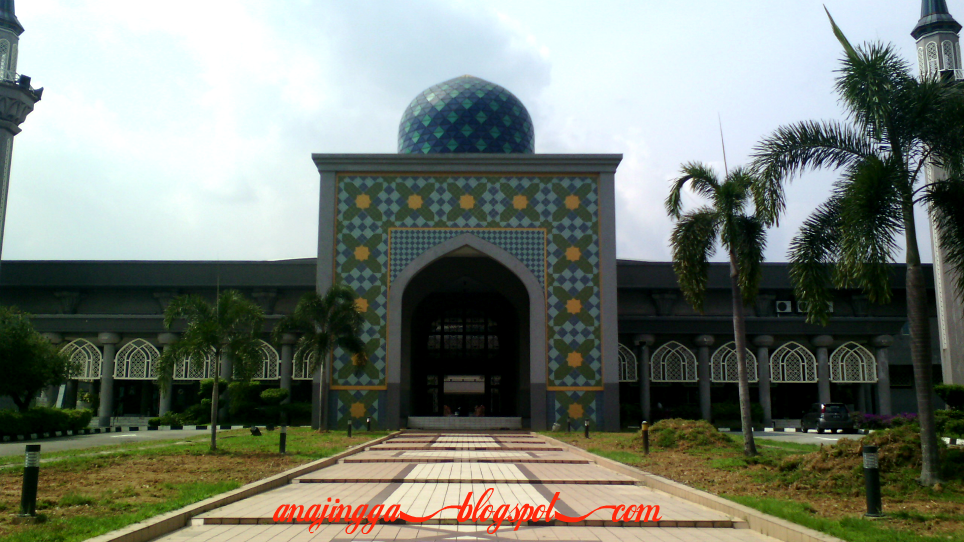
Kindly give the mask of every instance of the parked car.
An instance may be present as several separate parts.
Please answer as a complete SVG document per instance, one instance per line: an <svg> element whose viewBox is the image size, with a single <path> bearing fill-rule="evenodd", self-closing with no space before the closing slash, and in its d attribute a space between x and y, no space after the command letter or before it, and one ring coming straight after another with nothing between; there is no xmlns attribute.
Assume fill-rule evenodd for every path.
<svg viewBox="0 0 964 542"><path fill-rule="evenodd" d="M803 417L801 421L802 432L808 432L809 429L815 429L818 434L822 434L826 430L832 432L839 430L844 433L855 433L856 429L855 424L850 415L849 411L845 405L841 403L813 403L809 411Z"/></svg>

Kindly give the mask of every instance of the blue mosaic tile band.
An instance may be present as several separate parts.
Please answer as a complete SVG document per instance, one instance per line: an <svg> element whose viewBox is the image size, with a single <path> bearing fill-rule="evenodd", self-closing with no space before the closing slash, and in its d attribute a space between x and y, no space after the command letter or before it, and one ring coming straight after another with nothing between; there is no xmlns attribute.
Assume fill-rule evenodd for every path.
<svg viewBox="0 0 964 542"><path fill-rule="evenodd" d="M390 264L389 285L416 258L431 248L460 235L470 233L507 251L523 263L536 277L541 285L545 286L545 246L546 242L544 230L495 230L473 229L392 229L390 233Z"/></svg>

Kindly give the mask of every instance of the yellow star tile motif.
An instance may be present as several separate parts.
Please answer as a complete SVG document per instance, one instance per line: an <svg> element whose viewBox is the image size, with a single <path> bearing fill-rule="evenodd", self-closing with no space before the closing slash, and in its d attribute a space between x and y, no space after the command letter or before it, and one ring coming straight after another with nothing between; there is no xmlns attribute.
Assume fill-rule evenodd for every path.
<svg viewBox="0 0 964 542"><path fill-rule="evenodd" d="M578 314L582 309L581 301L577 299L571 299L566 303L567 311L571 314Z"/></svg>
<svg viewBox="0 0 964 542"><path fill-rule="evenodd" d="M570 195L565 198L565 207L571 210L574 210L579 207L580 203L580 198L575 195Z"/></svg>
<svg viewBox="0 0 964 542"><path fill-rule="evenodd" d="M355 366L361 366L365 364L366 360L361 354L353 354L351 357L352 364Z"/></svg>
<svg viewBox="0 0 964 542"><path fill-rule="evenodd" d="M528 198L524 195L516 195L513 199L513 207L518 210L521 210L526 208L528 204Z"/></svg>
<svg viewBox="0 0 964 542"><path fill-rule="evenodd" d="M360 246L355 248L354 253L355 258L360 261L364 261L368 259L370 255L370 251L368 247L364 246Z"/></svg>
<svg viewBox="0 0 964 542"><path fill-rule="evenodd" d="M357 298L355 301L355 307L358 312L367 312L369 305L368 300L364 298Z"/></svg>
<svg viewBox="0 0 964 542"><path fill-rule="evenodd" d="M567 362L570 367L576 368L581 366L583 362L583 357L581 353L575 352L570 352L567 357Z"/></svg>
<svg viewBox="0 0 964 542"><path fill-rule="evenodd" d="M578 261L581 257L581 250L577 247L573 246L568 248L565 253L567 260L572 261Z"/></svg>
<svg viewBox="0 0 964 542"><path fill-rule="evenodd" d="M577 403L572 403L568 408L568 414L570 419L578 419L583 417L584 413L583 406Z"/></svg>
<svg viewBox="0 0 964 542"><path fill-rule="evenodd" d="M351 405L350 410L350 414L352 418L361 418L365 416L367 410L364 404L360 402L356 402Z"/></svg>
<svg viewBox="0 0 964 542"><path fill-rule="evenodd" d="M408 201L408 207L414 210L417 210L421 208L424 202L421 196L416 194L409 196Z"/></svg>
<svg viewBox="0 0 964 542"><path fill-rule="evenodd" d="M355 201L356 205L359 209L367 209L371 204L371 197L366 194L361 194L356 197Z"/></svg>
<svg viewBox="0 0 964 542"><path fill-rule="evenodd" d="M472 196L467 194L460 197L460 207L463 209L472 209L475 205L475 198Z"/></svg>

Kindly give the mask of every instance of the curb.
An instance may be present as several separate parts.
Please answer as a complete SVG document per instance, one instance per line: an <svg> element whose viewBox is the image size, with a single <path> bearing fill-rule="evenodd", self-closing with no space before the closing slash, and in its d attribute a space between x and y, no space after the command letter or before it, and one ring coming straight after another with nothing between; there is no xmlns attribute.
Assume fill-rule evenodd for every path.
<svg viewBox="0 0 964 542"><path fill-rule="evenodd" d="M49 438L119 432L134 432L143 430L148 431L206 430L210 427L207 425L190 425L186 426L123 426L100 428L87 428L79 430L73 430L39 433L34 433L27 435L3 435L2 442L10 442L34 440ZM229 430L244 429L253 427L248 425L219 425L219 430Z"/></svg>
<svg viewBox="0 0 964 542"><path fill-rule="evenodd" d="M163 514L96 537L90 538L87 542L145 542L188 526L193 517L210 510L221 507L288 484L296 477L335 464L341 459L363 451L368 447L384 441L397 435L401 431L395 431L385 436L358 445L338 454L311 462L261 480L253 482L235 490L224 493L174 511Z"/></svg>
<svg viewBox="0 0 964 542"><path fill-rule="evenodd" d="M539 435L563 447L572 453L592 460L601 466L639 480L644 485L737 518L745 522L750 530L787 542L844 542L843 540L767 514L717 496L603 457L544 435Z"/></svg>

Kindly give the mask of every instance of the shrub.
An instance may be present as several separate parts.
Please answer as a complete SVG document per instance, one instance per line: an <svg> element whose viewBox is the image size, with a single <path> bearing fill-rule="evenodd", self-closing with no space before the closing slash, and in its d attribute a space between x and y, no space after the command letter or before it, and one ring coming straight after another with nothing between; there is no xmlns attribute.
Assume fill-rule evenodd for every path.
<svg viewBox="0 0 964 542"><path fill-rule="evenodd" d="M13 435L40 433L48 433L57 431L78 430L85 428L91 421L93 414L91 410L68 410L44 407L34 407L23 413L12 411L0 411L0 434Z"/></svg>
<svg viewBox="0 0 964 542"><path fill-rule="evenodd" d="M230 401L229 412L234 420L248 422L256 422L260 416L257 409L260 405L260 395L261 391L259 382L233 382L228 386L228 390Z"/></svg>
<svg viewBox="0 0 964 542"><path fill-rule="evenodd" d="M263 402L267 405L280 405L289 395L289 391L281 388L270 388L272 389L267 389L261 392L260 397Z"/></svg>
<svg viewBox="0 0 964 542"><path fill-rule="evenodd" d="M964 410L937 410L935 413L937 433L942 436L952 438L964 438Z"/></svg>
<svg viewBox="0 0 964 542"><path fill-rule="evenodd" d="M959 385L941 384L934 387L935 392L947 405L949 409L956 410L964 410L964 385Z"/></svg>
<svg viewBox="0 0 964 542"><path fill-rule="evenodd" d="M212 395L214 378L210 378L208 379L204 379L200 381L199 390L199 397L210 399ZM228 381L224 379L219 379L219 392L223 394L228 388Z"/></svg>
<svg viewBox="0 0 964 542"><path fill-rule="evenodd" d="M918 423L917 414L904 412L894 415L880 415L855 413L852 417L858 429L871 429L878 430L894 428Z"/></svg>

